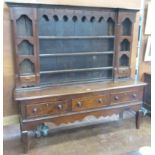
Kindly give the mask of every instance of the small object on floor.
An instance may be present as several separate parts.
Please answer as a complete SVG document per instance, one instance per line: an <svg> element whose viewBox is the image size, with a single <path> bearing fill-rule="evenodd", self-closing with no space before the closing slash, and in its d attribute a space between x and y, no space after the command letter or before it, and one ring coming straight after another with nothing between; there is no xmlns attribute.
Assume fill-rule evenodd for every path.
<svg viewBox="0 0 155 155"><path fill-rule="evenodd" d="M43 125L41 130L41 134L44 136L47 136L48 135L49 127L47 125Z"/></svg>
<svg viewBox="0 0 155 155"><path fill-rule="evenodd" d="M40 138L41 136L41 132L37 129L34 131L35 135L36 138Z"/></svg>
<svg viewBox="0 0 155 155"><path fill-rule="evenodd" d="M144 116L148 113L148 110L146 108L142 107L141 110L143 112Z"/></svg>
<svg viewBox="0 0 155 155"><path fill-rule="evenodd" d="M42 136L47 136L48 135L49 127L47 125L41 124L43 125L38 126L36 130L34 130L34 134L36 138L40 138Z"/></svg>

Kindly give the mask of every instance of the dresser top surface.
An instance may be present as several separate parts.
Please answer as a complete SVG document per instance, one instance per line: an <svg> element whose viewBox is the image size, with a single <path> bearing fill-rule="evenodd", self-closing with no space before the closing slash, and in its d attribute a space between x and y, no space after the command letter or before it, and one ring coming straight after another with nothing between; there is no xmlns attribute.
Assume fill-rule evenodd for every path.
<svg viewBox="0 0 155 155"><path fill-rule="evenodd" d="M122 81L100 82L86 83L82 84L78 84L55 86L41 88L16 90L14 92L14 98L16 101L25 100L36 99L38 98L53 97L67 95L71 95L78 94L95 92L109 90L117 89L134 87L147 85L145 83L138 81L130 80L126 80L128 81Z"/></svg>
<svg viewBox="0 0 155 155"><path fill-rule="evenodd" d="M124 9L139 10L141 5L141 1L139 0L132 0L128 1L128 5L126 5L126 1L118 0L119 1L113 0L108 0L100 1L96 0L92 1L88 0L78 0L74 1L68 0L52 0L54 1L48 0L21 0L6 0L4 1L8 4L15 5L39 5L37 6L43 5L47 5L68 6L72 6L87 7L91 7L108 8L119 8Z"/></svg>

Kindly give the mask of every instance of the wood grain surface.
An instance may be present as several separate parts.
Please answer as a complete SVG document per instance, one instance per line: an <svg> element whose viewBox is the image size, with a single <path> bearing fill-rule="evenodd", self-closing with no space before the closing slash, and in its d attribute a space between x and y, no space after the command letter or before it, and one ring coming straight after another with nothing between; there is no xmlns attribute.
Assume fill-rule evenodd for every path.
<svg viewBox="0 0 155 155"><path fill-rule="evenodd" d="M4 90L3 88L4 94L4 99L3 103L4 111L3 115L5 116L12 115L17 113L17 107L13 101L12 92L14 88L15 84L14 66L13 57L13 48L11 38L12 40L11 29L11 25L9 11L7 5L4 5L3 10L4 14L3 19L3 25L4 29L3 34L4 32L3 39L4 40L3 43L4 46L3 51L3 59L4 59L3 63L3 67L4 73L3 71L4 85ZM64 4L68 4L68 3L76 5L81 5L81 4L85 6L88 5L88 6L91 5L95 7L95 6L112 7L112 6L126 8L126 6L133 8L139 8L140 6L140 0L134 0L126 2L127 1L115 0L107 0L103 2L104 1L92 1L84 0L86 1L78 0L73 1L65 0L57 0L53 1L42 1L43 4L43 2L45 3ZM134 30L133 34L134 36L132 50L132 56L131 61L132 59L131 66L132 64L131 69L132 77L134 77L135 59L137 43L137 29L138 21L138 17L137 15L136 22L134 25ZM27 3L28 1L21 1ZM41 4L41 1L37 1L40 2ZM29 1L30 3L31 1L29 0Z"/></svg>
<svg viewBox="0 0 155 155"><path fill-rule="evenodd" d="M35 4L47 4L62 5L79 6L84 6L101 7L118 8L130 8L135 9L140 8L141 1L139 0L132 0L128 1L118 0L92 0L94 1L86 0L34 0L36 1L28 0L6 0L6 2L24 3Z"/></svg>

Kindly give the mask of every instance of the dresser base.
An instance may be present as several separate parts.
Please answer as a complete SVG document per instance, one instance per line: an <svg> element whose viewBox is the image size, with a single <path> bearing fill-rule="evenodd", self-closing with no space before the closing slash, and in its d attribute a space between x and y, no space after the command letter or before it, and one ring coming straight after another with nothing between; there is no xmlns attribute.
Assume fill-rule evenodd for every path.
<svg viewBox="0 0 155 155"><path fill-rule="evenodd" d="M29 136L28 132L37 128L37 126L41 125L45 122L53 122L58 125L64 123L68 123L73 122L78 120L82 120L87 116L92 115L97 117L104 116L109 116L113 114L119 114L119 117L120 115L122 119L123 117L123 112L127 110L131 110L136 112L135 117L135 121L136 129L139 129L140 127L140 113L141 103L137 103L132 105L131 104L127 104L123 106L117 106L109 108L109 107L97 110L98 111L94 111L94 110L83 113L72 114L68 115L68 114L63 116L53 117L50 116L43 118L27 120L20 120L21 122L21 137L23 145L24 151L24 153L28 153L29 147Z"/></svg>
<svg viewBox="0 0 155 155"><path fill-rule="evenodd" d="M29 131L36 131L37 138L41 136L41 135L46 136L48 132L48 126L43 126L43 124L49 123L53 123L56 125L71 123L77 121L81 121L89 116L93 116L97 118L102 117L110 116L114 114L119 114L120 118L123 118L123 111L133 111L136 113L135 118L136 128L138 129L140 125L140 111L143 101L143 89L146 84L141 82L130 80L128 81L109 82L107 83L103 82L99 82L73 85L59 86L27 90L15 91L15 99L19 104L19 108L21 115L20 121L21 131L21 138L24 145L24 152L27 153L29 146L29 140L28 135Z"/></svg>

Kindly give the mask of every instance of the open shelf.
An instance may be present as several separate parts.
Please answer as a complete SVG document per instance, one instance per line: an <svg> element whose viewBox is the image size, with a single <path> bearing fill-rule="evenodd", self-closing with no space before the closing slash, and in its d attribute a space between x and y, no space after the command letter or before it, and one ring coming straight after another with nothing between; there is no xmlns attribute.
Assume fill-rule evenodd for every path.
<svg viewBox="0 0 155 155"><path fill-rule="evenodd" d="M46 83L53 84L62 84L70 82L71 84L71 82L75 83L87 81L87 82L89 81L106 80L111 80L113 76L113 72L112 67L108 67L107 69L100 68L83 70L69 70L66 72L58 72L53 74L53 73L44 74L40 74L41 80L41 84L48 84Z"/></svg>
<svg viewBox="0 0 155 155"><path fill-rule="evenodd" d="M16 21L16 27L17 25L16 34L18 36L32 36L33 35L32 28L32 21L29 17L25 15L21 15Z"/></svg>
<svg viewBox="0 0 155 155"><path fill-rule="evenodd" d="M58 85L65 85L69 83L72 84L79 84L86 83L90 83L95 81L96 82L103 81L101 82L105 81L104 82L108 81L112 81L113 80L112 75L111 73L111 75L107 77L93 78L94 79L87 78L80 80L82 79L76 80L78 79L69 79L65 81L61 82L63 81L60 79L56 80L56 79L57 78L53 79L49 76L50 77L46 76L46 77L43 75L41 75L41 86L47 86L51 85L49 86L55 85L53 86Z"/></svg>
<svg viewBox="0 0 155 155"><path fill-rule="evenodd" d="M122 23L122 34L125 35L130 36L131 35L132 27L132 23L130 19L128 18L126 18Z"/></svg>
<svg viewBox="0 0 155 155"><path fill-rule="evenodd" d="M114 51L114 38L95 38L87 39L83 38L79 39L76 38L72 39L41 39L39 40L40 50L40 54L44 54L67 53L75 53L79 52L79 51L84 53L85 52L93 52L93 51L97 52L110 51Z"/></svg>
<svg viewBox="0 0 155 155"><path fill-rule="evenodd" d="M130 51L130 43L127 39L123 39L125 40L122 40L120 47L121 45L121 49L119 50L124 51Z"/></svg>
<svg viewBox="0 0 155 155"><path fill-rule="evenodd" d="M128 67L129 65L129 57L125 54L123 54L120 58L119 62L120 60L120 66L123 67Z"/></svg>
<svg viewBox="0 0 155 155"><path fill-rule="evenodd" d="M22 61L19 65L19 74L22 75L27 75L30 74L28 75L34 74L34 64L28 59L24 59L24 61Z"/></svg>
<svg viewBox="0 0 155 155"><path fill-rule="evenodd" d="M107 67L103 67L93 68L89 68L75 69L59 70L47 71L41 71L40 74L49 74L62 73L75 72L88 71L102 70L106 70L113 69L113 66L109 66Z"/></svg>
<svg viewBox="0 0 155 155"><path fill-rule="evenodd" d="M52 35L61 36L76 35L74 36L86 35L84 36L88 35L90 36L114 34L114 30L115 24L114 17L112 17L104 18L104 12L99 15L101 16L95 15L93 14L97 12L95 12L89 13L91 12L84 12L82 11L78 13L75 12L77 11L70 10L70 12L66 12L66 9L64 12L60 12L57 10L55 10L53 15L48 15L48 13L42 12L41 16L40 16L38 21L39 33L40 36ZM58 11L60 13L55 13Z"/></svg>
<svg viewBox="0 0 155 155"><path fill-rule="evenodd" d="M54 56L72 56L85 55L97 55L108 54L112 54L115 52L113 51L107 51L103 52L86 52L82 53L84 52L69 53L62 53L48 54L40 54L40 57L48 57L51 56L49 57Z"/></svg>
<svg viewBox="0 0 155 155"><path fill-rule="evenodd" d="M104 17L103 15L98 16L98 15L89 14L81 12L77 14L71 11L69 14L66 12L60 14L55 12L54 16L44 12L39 16L38 25L38 33L40 55L40 77L41 83L62 83L66 82L77 81L101 79L112 79L113 75L113 63L115 47L115 20L114 16L108 16Z"/></svg>
<svg viewBox="0 0 155 155"><path fill-rule="evenodd" d="M105 67L112 66L113 64L113 54L109 54L97 55L93 54L95 55L80 55L76 56L72 55L69 56L65 55L67 56L50 57L40 57L40 70L43 71L67 70L77 69L94 68Z"/></svg>
<svg viewBox="0 0 155 155"><path fill-rule="evenodd" d="M107 38L115 38L115 36L110 36L106 35L108 36L39 36L39 39L94 39Z"/></svg>
<svg viewBox="0 0 155 155"><path fill-rule="evenodd" d="M18 46L17 51L18 55L34 55L34 51L33 46L29 41L25 40L24 40L19 44L18 44L17 48Z"/></svg>

